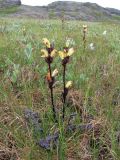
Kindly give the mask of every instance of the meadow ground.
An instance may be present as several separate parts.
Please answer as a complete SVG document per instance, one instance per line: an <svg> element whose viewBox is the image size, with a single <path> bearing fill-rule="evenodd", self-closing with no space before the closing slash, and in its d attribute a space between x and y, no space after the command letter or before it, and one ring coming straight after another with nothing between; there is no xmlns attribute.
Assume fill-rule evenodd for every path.
<svg viewBox="0 0 120 160"><path fill-rule="evenodd" d="M61 21L51 20L45 20L1 18L0 21L0 160L58 160L116 160L120 160L120 24L109 22L94 23L75 21L67 21L62 29ZM67 100L65 120L64 126L60 119L58 124L53 122L51 107L49 90L45 80L45 76L47 72L47 66L43 58L41 58L41 49L44 48L42 41L44 37L48 38L51 42L54 41L55 47L57 50L61 50L65 45L66 40L69 39L72 47L75 49L75 53L73 54L67 67L66 79L73 81L73 86L68 95ZM55 102L57 110L60 112L62 106L60 98L62 87L62 77L61 79L62 70L61 59L57 55L52 66L53 69L58 68L59 72L56 80L59 81L54 90ZM41 121L42 132L34 130L32 124L31 125L26 121L24 113L26 108L39 113ZM51 144L50 150L47 150L41 147L36 144L40 139L55 133L55 131L60 131L59 139L54 149ZM91 129L78 129L72 130L66 133L63 129L66 125L71 114L77 113L75 117L71 120L70 124L80 125L91 124L95 127ZM84 51L83 42L83 24L87 24L88 26L86 49Z"/></svg>

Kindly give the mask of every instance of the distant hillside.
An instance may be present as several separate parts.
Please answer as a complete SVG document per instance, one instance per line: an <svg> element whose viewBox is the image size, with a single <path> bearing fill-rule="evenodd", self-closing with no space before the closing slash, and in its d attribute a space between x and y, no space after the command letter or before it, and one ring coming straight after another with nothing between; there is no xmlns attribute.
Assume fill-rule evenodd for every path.
<svg viewBox="0 0 120 160"><path fill-rule="evenodd" d="M111 15L105 8L101 7L98 5L94 3L89 3L73 2L64 2L60 1L58 2L54 2L48 5L48 9L49 13L52 12L57 16L60 16L61 12L65 13L64 14L66 19L71 19L84 20L88 20L93 21L106 19L111 18Z"/></svg>
<svg viewBox="0 0 120 160"><path fill-rule="evenodd" d="M120 10L112 8L106 8L106 10L107 10L112 14L119 15L120 17Z"/></svg>
<svg viewBox="0 0 120 160"><path fill-rule="evenodd" d="M58 2L54 2L48 5L48 11L50 15L50 13L57 17L60 17L61 15L61 13L63 13L66 19L71 19L75 20L73 19L81 20L98 21L102 20L111 19L114 17L113 14L118 16L119 15L120 17L120 10L115 9L107 8L102 7L95 3L86 2L86 3L79 2L65 1L67 2L63 1L56 1Z"/></svg>
<svg viewBox="0 0 120 160"><path fill-rule="evenodd" d="M120 10L110 8L106 8L102 7L95 3L90 3L88 2L84 3L80 2L64 1L59 1L51 3L47 6L36 7L21 5L15 13L10 16L17 16L21 17L25 16L30 17L28 16L35 18L58 18L64 15L64 18L68 20L75 20L94 21L102 21L109 20L120 19ZM9 3L10 1L10 5L13 3L19 4L21 3L20 0L4 0ZM3 3L3 0L2 1L0 0L0 5L1 7Z"/></svg>
<svg viewBox="0 0 120 160"><path fill-rule="evenodd" d="M21 5L21 0L0 0L0 8L5 8L17 5Z"/></svg>
<svg viewBox="0 0 120 160"><path fill-rule="evenodd" d="M18 12L19 8L21 4L21 1L19 0L0 0L0 16L6 15L7 14L8 15Z"/></svg>
<svg viewBox="0 0 120 160"><path fill-rule="evenodd" d="M23 17L37 18L42 19L48 19L49 18L48 9L49 8L45 7L35 6L36 7L30 6L22 5L18 8L18 11L10 16Z"/></svg>

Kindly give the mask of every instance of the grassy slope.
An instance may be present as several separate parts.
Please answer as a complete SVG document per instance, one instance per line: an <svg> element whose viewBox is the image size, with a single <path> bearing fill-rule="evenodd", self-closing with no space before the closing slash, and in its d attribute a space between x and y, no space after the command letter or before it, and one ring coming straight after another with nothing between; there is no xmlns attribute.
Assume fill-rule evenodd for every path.
<svg viewBox="0 0 120 160"><path fill-rule="evenodd" d="M4 8L0 8L0 16L11 14L15 13L19 10L19 6L11 6L13 7Z"/></svg>
<svg viewBox="0 0 120 160"><path fill-rule="evenodd" d="M120 28L119 24L105 23L88 23L87 48L84 52L82 38L82 26L83 22L66 22L64 31L62 30L60 21L50 21L6 19L0 19L0 77L1 75L0 84L0 150L3 150L6 155L18 156L20 159L29 160L36 160L57 159L59 156L61 160L70 158L75 160L82 159L85 153L83 146L87 146L89 149L88 154L92 155L92 160L98 160L99 152L103 149L103 145L107 146L109 152L113 155L114 159L119 159L120 155L120 150L116 138L116 132L120 130L120 101L117 95L117 90L120 90L120 47L119 42L120 32ZM57 150L52 150L48 152L36 146L34 137L32 131L25 122L23 112L25 108L30 108L39 112L43 122L44 134L36 136L38 139L53 132L55 125L53 128L52 115L50 105L49 94L46 86L44 83L44 75L45 77L47 68L45 62L40 56L40 51L43 47L41 42L43 37L46 37L51 40L55 40L55 46L58 50L63 47L66 37L72 38L75 42L75 48L76 50L74 55L71 59L71 63L68 65L67 74L67 80L73 80L74 86L70 93L72 96L73 105L69 105L67 109L67 117L71 113L77 111L79 113L79 109L86 110L88 115L93 115L95 119L95 123L99 121L101 127L99 137L100 145L97 145L94 135L95 133L86 133L88 142L91 138L93 143L91 146L84 139L84 133L79 133L71 134L71 133L61 140L61 145L58 153ZM23 67L25 71L22 78L20 76L14 78L14 64L19 64L20 66L18 73L19 76ZM33 55L29 61L26 57L25 50L27 44L31 45L33 49L32 53ZM53 68L58 67L60 73L57 79L61 81L61 76L62 67L60 67L60 60L57 56ZM78 114L76 119L76 123L84 123L85 120ZM91 51L88 47L90 43L95 43L95 50ZM59 102L59 90L57 86L55 90L56 94L56 98ZM107 35L103 37L102 32L107 29ZM22 29L25 25L26 30L24 34ZM28 81L28 71L31 75ZM10 82L11 78L13 82L12 86ZM33 77L36 73L37 78ZM107 156L104 160L108 160ZM114 100L116 103L112 104Z"/></svg>
<svg viewBox="0 0 120 160"><path fill-rule="evenodd" d="M20 4L18 5L18 4L16 4L16 2L13 3L13 1L10 3L10 1L0 0L0 16L3 16L3 15L8 15L8 14L16 13L19 10ZM10 4L9 3L10 3Z"/></svg>

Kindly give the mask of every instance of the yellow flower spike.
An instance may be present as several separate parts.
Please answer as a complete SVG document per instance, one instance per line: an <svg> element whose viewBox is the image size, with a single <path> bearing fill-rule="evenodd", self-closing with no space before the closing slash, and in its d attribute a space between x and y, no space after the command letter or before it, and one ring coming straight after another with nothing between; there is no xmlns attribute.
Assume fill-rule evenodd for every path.
<svg viewBox="0 0 120 160"><path fill-rule="evenodd" d="M70 48L68 51L67 56L71 56L74 52L74 48Z"/></svg>
<svg viewBox="0 0 120 160"><path fill-rule="evenodd" d="M73 82L72 81L68 81L65 87L68 89L70 89L72 86Z"/></svg>
<svg viewBox="0 0 120 160"><path fill-rule="evenodd" d="M59 70L55 69L52 74L52 77L54 77L58 75L58 71Z"/></svg>
<svg viewBox="0 0 120 160"><path fill-rule="evenodd" d="M87 28L87 25L83 25L83 28Z"/></svg>
<svg viewBox="0 0 120 160"><path fill-rule="evenodd" d="M52 47L51 46L49 40L47 38L43 38L43 44L48 48Z"/></svg>
<svg viewBox="0 0 120 160"><path fill-rule="evenodd" d="M51 53L51 57L55 57L55 56L57 52L57 50L55 48Z"/></svg>
<svg viewBox="0 0 120 160"><path fill-rule="evenodd" d="M44 49L42 49L41 52L43 55L41 57L45 58L48 57L48 51Z"/></svg>
<svg viewBox="0 0 120 160"><path fill-rule="evenodd" d="M84 32L87 32L87 25L83 25L83 28Z"/></svg>
<svg viewBox="0 0 120 160"><path fill-rule="evenodd" d="M66 57L66 54L64 52L60 51L59 50L59 55L62 60Z"/></svg>

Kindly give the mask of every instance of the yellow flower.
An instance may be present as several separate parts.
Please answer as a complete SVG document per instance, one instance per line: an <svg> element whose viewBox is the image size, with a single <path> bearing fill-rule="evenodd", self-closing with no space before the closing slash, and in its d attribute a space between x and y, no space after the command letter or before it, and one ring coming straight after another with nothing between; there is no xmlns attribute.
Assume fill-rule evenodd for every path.
<svg viewBox="0 0 120 160"><path fill-rule="evenodd" d="M48 57L48 55L49 55L47 50L43 49L42 48L41 53L44 55L40 56L44 58Z"/></svg>
<svg viewBox="0 0 120 160"><path fill-rule="evenodd" d="M69 57L74 53L74 49L72 48L70 48L70 50L69 48L67 52L64 48L64 51L59 51L59 55L62 60L67 57Z"/></svg>
<svg viewBox="0 0 120 160"><path fill-rule="evenodd" d="M51 54L51 57L55 57L55 56L57 52L57 50L55 49L51 52L50 56Z"/></svg>
<svg viewBox="0 0 120 160"><path fill-rule="evenodd" d="M62 60L66 57L67 57L67 54L65 52L59 51L59 55Z"/></svg>
<svg viewBox="0 0 120 160"><path fill-rule="evenodd" d="M74 52L74 49L72 48L71 47L68 51L67 56L71 56Z"/></svg>
<svg viewBox="0 0 120 160"><path fill-rule="evenodd" d="M73 83L71 82L73 81L68 81L66 85L67 90L68 89L71 88Z"/></svg>
<svg viewBox="0 0 120 160"><path fill-rule="evenodd" d="M43 38L43 44L48 48L52 47L51 46L49 40L47 38Z"/></svg>
<svg viewBox="0 0 120 160"><path fill-rule="evenodd" d="M87 25L83 25L83 28L84 32L87 32Z"/></svg>
<svg viewBox="0 0 120 160"><path fill-rule="evenodd" d="M41 57L45 58L48 57L49 54L47 50L46 49L42 49L41 52L43 55ZM58 51L54 49L51 53L50 55L52 58L55 57L55 56L57 52Z"/></svg>
<svg viewBox="0 0 120 160"><path fill-rule="evenodd" d="M83 25L83 28L87 28L87 25Z"/></svg>
<svg viewBox="0 0 120 160"><path fill-rule="evenodd" d="M57 76L58 72L58 71L59 70L55 69L52 74L52 78L53 77Z"/></svg>

